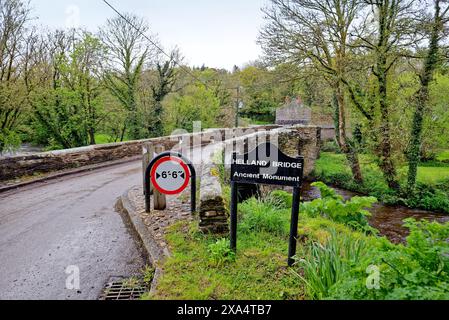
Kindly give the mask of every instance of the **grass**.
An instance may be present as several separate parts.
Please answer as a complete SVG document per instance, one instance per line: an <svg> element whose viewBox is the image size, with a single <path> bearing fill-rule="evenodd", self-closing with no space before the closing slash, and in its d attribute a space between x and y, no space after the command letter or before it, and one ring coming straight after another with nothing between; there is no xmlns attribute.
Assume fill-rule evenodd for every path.
<svg viewBox="0 0 449 320"><path fill-rule="evenodd" d="M444 150L440 152L437 156L436 160L442 162L449 162L449 150Z"/></svg>
<svg viewBox="0 0 449 320"><path fill-rule="evenodd" d="M350 169L346 162L345 155L326 152L323 152L320 159L316 163L317 168L316 170L322 174L338 174L351 175ZM418 168L418 182L429 184L435 184L449 179L449 166L433 164L435 166L429 166L425 163ZM368 175L373 173L382 177L382 172L378 167L373 157L368 155L360 155L360 161L363 173ZM405 177L408 169L406 166L399 169L399 173L401 177Z"/></svg>
<svg viewBox="0 0 449 320"><path fill-rule="evenodd" d="M436 184L445 180L449 179L449 167L420 167L418 170L418 181L425 184Z"/></svg>
<svg viewBox="0 0 449 320"><path fill-rule="evenodd" d="M197 230L197 224L180 223L171 228L168 238L172 254L163 267L163 275L159 281L158 292L155 296L148 296L147 299L180 300L279 300L288 299L302 299L303 291L298 278L286 268L287 241L268 232L252 233L239 233L238 251L234 260L217 263L212 257L210 247L220 239L211 236L201 235Z"/></svg>
<svg viewBox="0 0 449 320"><path fill-rule="evenodd" d="M170 228L167 237L172 255L162 264L163 273L159 279L156 294L147 294L143 299L164 300L295 300L318 299L348 299L352 300L379 299L443 299L448 297L447 280L446 264L447 240L449 225L432 224L418 225L420 223L410 221L411 234L407 241L407 246L391 244L387 239L363 233L321 215L316 217L305 211L301 211L299 222L297 263L291 269L286 266L290 212L287 201L278 193L261 200L251 199L240 205L238 250L236 254L229 249L229 240L218 236L202 234L199 230L197 222L181 222ZM380 286L376 291L366 285L372 270L381 272ZM403 273L410 281L403 282ZM151 268L148 272L150 279L152 275Z"/></svg>

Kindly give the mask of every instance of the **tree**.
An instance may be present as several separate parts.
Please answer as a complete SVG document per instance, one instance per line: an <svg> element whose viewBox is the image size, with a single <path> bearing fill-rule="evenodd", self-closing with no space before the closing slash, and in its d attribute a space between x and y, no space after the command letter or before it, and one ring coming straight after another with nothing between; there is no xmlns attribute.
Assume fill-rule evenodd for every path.
<svg viewBox="0 0 449 320"><path fill-rule="evenodd" d="M363 179L356 149L351 143L346 132L348 111L346 107L344 80L349 67L347 56L350 36L359 6L359 2L354 0L334 0L330 1L308 0L271 0L272 6L264 10L268 23L261 33L260 42L264 48L266 54L275 63L283 63L288 62L305 66L311 66L316 69L334 90L338 142L341 150L345 153L352 170L355 181L361 183Z"/></svg>
<svg viewBox="0 0 449 320"><path fill-rule="evenodd" d="M27 35L27 24L30 19L30 10L28 2L17 0L2 0L0 3L0 154L6 148L20 144L20 138L16 132L27 104L25 85L23 81L23 66L27 63L22 58L23 48Z"/></svg>
<svg viewBox="0 0 449 320"><path fill-rule="evenodd" d="M148 129L149 136L158 137L163 136L164 132L163 119L163 107L162 103L164 99L172 90L177 78L176 67L177 63L179 63L180 55L178 50L173 50L170 55L170 59L164 62L158 61L156 64L156 81L151 86L152 97L154 102L152 110L151 120L151 124Z"/></svg>
<svg viewBox="0 0 449 320"><path fill-rule="evenodd" d="M420 162L420 156L425 113L428 108L429 100L429 87L434 78L434 73L441 59L440 44L445 32L445 25L449 20L448 14L449 8L446 1L440 0L434 0L434 6L433 21L430 22L428 30L428 38L429 44L422 70L419 76L420 84L419 90L416 94L415 107L411 132L411 139L408 153L409 167L407 187L409 192L413 192L416 184L418 163ZM442 7L445 3L446 7Z"/></svg>
<svg viewBox="0 0 449 320"><path fill-rule="evenodd" d="M83 123L86 131L89 137L89 142L92 146L96 144L95 137L96 129L103 117L99 113L101 89L101 81L100 77L101 67L101 62L104 56L105 50L99 39L96 38L88 32L82 32L81 38L74 46L73 52L69 55L69 59L63 67L63 79L66 84L75 94L76 98L84 116Z"/></svg>
<svg viewBox="0 0 449 320"><path fill-rule="evenodd" d="M43 140L53 148L63 148L65 149L84 146L88 144L88 136L85 124L85 116L82 102L78 91L80 75L72 64L73 56L72 49L77 46L77 41L75 31L73 30L68 32L62 31L57 31L48 35L46 41L46 52L45 57L47 60L40 65L41 71L36 71L43 79L33 90L30 94L35 118L34 127L39 133L41 141Z"/></svg>
<svg viewBox="0 0 449 320"><path fill-rule="evenodd" d="M104 79L106 85L111 92L120 102L128 113L127 121L122 125L122 141L127 130L131 139L137 139L141 138L140 127L138 118L137 93L139 81L142 75L143 69L151 54L151 52L145 36L149 29L148 25L145 20L132 14L125 14L123 18L120 16L108 20L105 27L100 30L100 37L108 50L107 65L107 70Z"/></svg>
<svg viewBox="0 0 449 320"><path fill-rule="evenodd" d="M202 124L202 128L210 128L215 126L220 112L220 102L212 90L207 88L202 84L197 83L184 88L182 93L179 93L167 100L167 107L165 115L165 121L168 131L172 132L176 129L183 129L192 132L193 128L193 123L200 120Z"/></svg>
<svg viewBox="0 0 449 320"><path fill-rule="evenodd" d="M376 100L373 106L377 104L380 116L377 137L378 146L376 151L379 156L381 170L390 188L398 191L400 187L397 177L397 172L393 157L391 130L391 107L389 101L389 77L397 62L409 52L409 48L416 42L416 26L413 22L413 17L416 12L417 1L411 0L363 0L367 6L365 14L365 20L354 30L355 38L359 41L352 44L357 48L365 50L372 55L373 62L370 70L376 79L377 93ZM358 102L355 90L349 84L353 101L366 118L373 123L373 112L368 111Z"/></svg>

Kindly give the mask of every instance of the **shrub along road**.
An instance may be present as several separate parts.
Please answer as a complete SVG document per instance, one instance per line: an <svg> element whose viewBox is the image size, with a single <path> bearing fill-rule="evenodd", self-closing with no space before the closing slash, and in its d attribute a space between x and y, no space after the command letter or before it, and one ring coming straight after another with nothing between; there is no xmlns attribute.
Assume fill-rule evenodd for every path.
<svg viewBox="0 0 449 320"><path fill-rule="evenodd" d="M54 180L47 183L41 183L0 195L0 285L0 299L97 299L109 277L122 276L128 277L138 273L142 269L144 262L132 237L128 232L120 216L113 208L116 199L133 186L141 183L141 162L138 161ZM66 268L71 265L78 266L80 270L80 290L66 290Z"/></svg>

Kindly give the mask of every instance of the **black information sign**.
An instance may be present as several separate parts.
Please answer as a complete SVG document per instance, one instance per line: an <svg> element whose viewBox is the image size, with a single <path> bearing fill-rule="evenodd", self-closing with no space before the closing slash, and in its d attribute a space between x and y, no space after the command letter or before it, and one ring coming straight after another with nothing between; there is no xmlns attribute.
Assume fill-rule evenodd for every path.
<svg viewBox="0 0 449 320"><path fill-rule="evenodd" d="M243 155L233 154L231 168L231 248L235 251L237 248L237 224L238 184L264 184L294 187L293 196L292 214L289 247L289 254L288 263L291 267L294 262L293 258L296 254L296 246L299 215L300 197L304 168L304 157L291 158L279 150L278 147L270 143L265 143L260 145L252 151Z"/></svg>
<svg viewBox="0 0 449 320"><path fill-rule="evenodd" d="M238 183L259 184L279 185L282 186L301 187L303 177L304 157L293 158L286 155L282 152L274 145L270 143L260 145L249 153L242 155L233 154L231 170L231 181Z"/></svg>

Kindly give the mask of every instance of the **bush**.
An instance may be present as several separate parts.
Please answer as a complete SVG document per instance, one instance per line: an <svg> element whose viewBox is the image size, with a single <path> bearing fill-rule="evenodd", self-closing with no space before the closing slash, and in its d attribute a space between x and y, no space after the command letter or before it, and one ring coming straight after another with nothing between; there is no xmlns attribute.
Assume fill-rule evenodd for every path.
<svg viewBox="0 0 449 320"><path fill-rule="evenodd" d="M441 180L444 176L435 178L439 173L443 174L444 170L447 165L441 163L437 166L431 163L428 163L436 168L421 168L421 170L426 169L427 178L421 182L418 182L415 192L411 194L403 192L397 192L389 188L374 158L368 155L360 155L362 169L364 180L363 184L356 183L353 178L346 161L343 155L324 152L321 155L321 159L317 160L315 170L313 174L315 179L328 184L332 184L345 189L374 197L386 205L404 205L411 208L417 208L427 210L449 213L449 179ZM405 185L407 174L406 168L402 168L405 170L399 170L400 180Z"/></svg>
<svg viewBox="0 0 449 320"><path fill-rule="evenodd" d="M449 223L443 224L426 221L417 221L410 219L406 221L406 226L411 230L406 245L393 245L383 240L373 240L366 248L366 253L362 254L363 259L359 259L359 265L354 267L341 278L327 291L330 299L375 299L398 300L449 300ZM375 266L379 271L380 281L378 289L369 289L366 284L367 278L367 271L370 266Z"/></svg>
<svg viewBox="0 0 449 320"><path fill-rule="evenodd" d="M326 186L323 182L312 183L312 186L317 187L321 193L321 199L317 199L311 202L304 203L301 210L311 217L315 217L322 216L336 222L344 224L356 230L368 233L377 233L371 226L370 228L368 218L372 215L364 209L370 207L378 200L372 197L354 197L348 201L344 201L343 197L337 194L335 190Z"/></svg>
<svg viewBox="0 0 449 320"><path fill-rule="evenodd" d="M340 148L336 142L337 141L326 141L321 148L321 151L324 152L328 152L337 153L337 154L341 153Z"/></svg>
<svg viewBox="0 0 449 320"><path fill-rule="evenodd" d="M436 186L432 186L418 183L413 194L403 194L403 204L409 207L416 208L433 211L442 211L449 214L449 195L447 191L442 191L446 189L446 182L442 182Z"/></svg>

